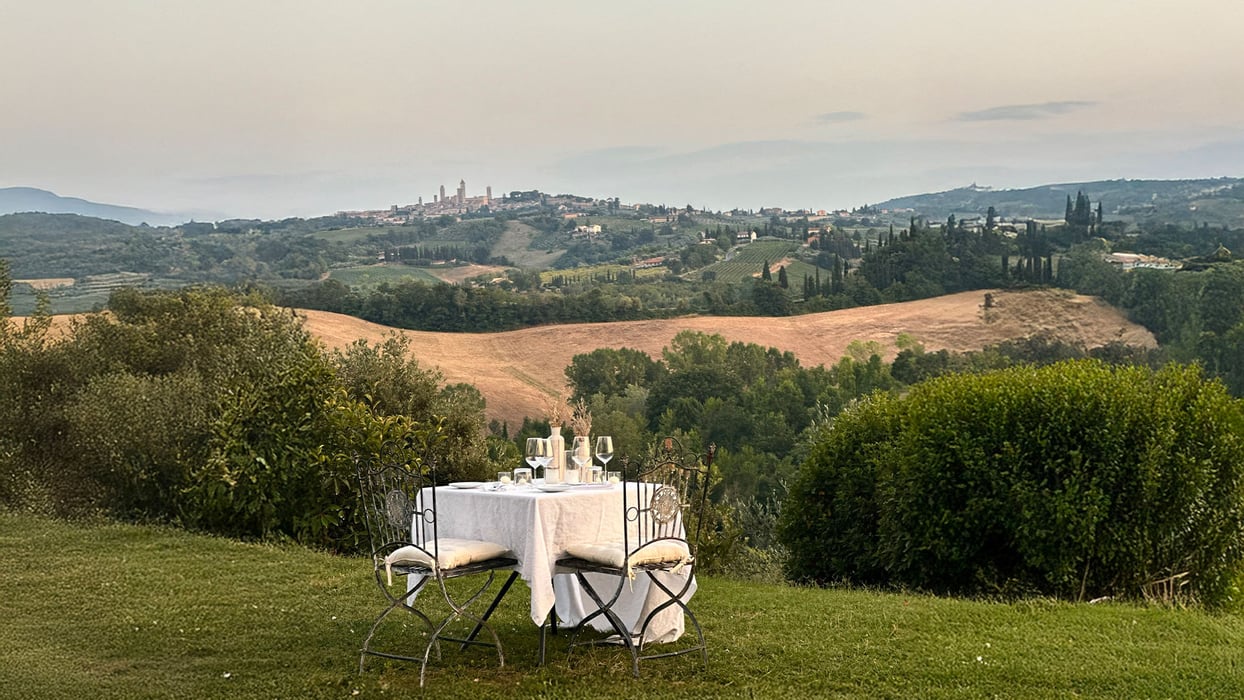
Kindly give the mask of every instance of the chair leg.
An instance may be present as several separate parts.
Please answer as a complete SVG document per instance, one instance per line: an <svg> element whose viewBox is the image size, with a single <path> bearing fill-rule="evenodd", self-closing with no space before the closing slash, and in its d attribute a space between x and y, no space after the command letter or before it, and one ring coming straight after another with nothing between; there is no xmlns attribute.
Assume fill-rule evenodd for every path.
<svg viewBox="0 0 1244 700"><path fill-rule="evenodd" d="M569 643L568 659L576 645L594 643L592 642L578 642L578 638L591 619L599 615L603 615L626 647L632 658L632 673L634 677L639 678L639 650L629 630L611 606L617 599L618 593L606 604L587 579L582 572L576 572L576 578L583 589L597 606L597 610L583 619L579 624Z"/></svg>
<svg viewBox="0 0 1244 700"><path fill-rule="evenodd" d="M426 625L429 632L433 632L436 626L432 622L424 613L407 603L408 599L418 594L423 588L423 582L413 589L400 596L393 596L383 589L390 600L390 604L374 621L363 643L360 655L359 672L363 673L365 666L365 658L370 655L401 660L417 661L419 657L407 656L386 652L371 651L370 643L376 631L387 616L400 606L417 617ZM440 656L439 644L437 645L438 660Z"/></svg>
<svg viewBox="0 0 1244 700"><path fill-rule="evenodd" d="M465 650L468 646L475 638L498 606L518 576L518 571L513 571L504 583L486 611L463 643L460 649Z"/></svg>
<svg viewBox="0 0 1244 700"><path fill-rule="evenodd" d="M392 601L388 607L377 616L364 640L361 651L359 666L359 674L363 673L365 660L368 655L372 653L370 650L370 643L376 631L385 618L400 604L402 599L399 598Z"/></svg>
<svg viewBox="0 0 1244 700"><path fill-rule="evenodd" d="M707 652L707 644L697 617L682 598L686 593L688 586L684 586L677 594L663 583L653 572L647 572L652 584L665 593L667 600L650 611L644 619L640 627L639 658L644 660L683 655L696 651L700 652L703 668L707 670L708 657ZM683 614L690 618L696 637L696 644L673 651L642 654L649 626L658 614L675 605L680 609Z"/></svg>
<svg viewBox="0 0 1244 700"><path fill-rule="evenodd" d="M450 622L463 618L476 623L475 630L486 629L492 638L491 646L497 649L499 664L503 668L505 664L503 649L498 636L492 626L483 618L468 612L467 608L477 601L490 586L494 576L495 572L489 572L489 577L482 587L461 604L456 603L448 591L444 580L439 580L440 588L445 600L451 608L451 612L436 630L433 636L435 642ZM472 644L488 646L488 642L481 642L470 639L464 639L446 638L450 641L462 643L464 648L468 645Z"/></svg>

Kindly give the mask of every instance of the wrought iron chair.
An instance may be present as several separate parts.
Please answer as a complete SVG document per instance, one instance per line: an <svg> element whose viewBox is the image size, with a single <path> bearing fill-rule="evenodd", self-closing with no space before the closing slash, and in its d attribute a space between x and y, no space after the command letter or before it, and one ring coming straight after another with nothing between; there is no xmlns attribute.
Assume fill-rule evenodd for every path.
<svg viewBox="0 0 1244 700"><path fill-rule="evenodd" d="M570 656L578 646L622 643L631 655L633 676L639 677L639 661L699 652L707 669L707 647L700 624L685 599L692 584L696 553L703 526L709 486L709 470L717 448L711 444L703 456L687 451L673 438L664 438L653 451L652 460L635 466L623 463L622 541L576 543L567 547L567 556L557 561L557 573L572 573L598 609L586 616L574 630L568 642ZM689 618L696 638L691 645L645 654L648 627L658 614L675 605ZM646 576L667 598L644 615L631 630L613 608L637 574ZM583 638L582 634L598 616L604 616L617 637ZM598 591L587 577L587 573L610 574L618 581L612 590ZM542 627L541 655L545 644ZM666 578L660 574L682 574Z"/></svg>
<svg viewBox="0 0 1244 700"><path fill-rule="evenodd" d="M401 660L421 662L420 685L424 685L429 656L435 650L439 661L441 640L459 643L463 650L472 645L496 647L500 666L505 664L501 642L487 620L519 574L514 569L482 617L466 609L481 598L491 585L497 571L515 567L518 562L505 547L491 542L438 537L436 491L435 460L429 459L413 466L407 463L406 455L383 458L372 465L356 458L359 491L371 546L374 577L389 604L376 618L362 645L358 672L363 673L365 660L369 655ZM425 624L429 636L421 656L376 650L371 647L373 637L383 621L400 606ZM415 606L416 597L431 582L435 583L451 611L437 622ZM450 579L487 573L486 580L460 603L446 584ZM475 621L474 629L465 639L446 636L447 628L457 620ZM474 639L481 629L487 630L491 642ZM394 573L400 577L397 594L392 590Z"/></svg>

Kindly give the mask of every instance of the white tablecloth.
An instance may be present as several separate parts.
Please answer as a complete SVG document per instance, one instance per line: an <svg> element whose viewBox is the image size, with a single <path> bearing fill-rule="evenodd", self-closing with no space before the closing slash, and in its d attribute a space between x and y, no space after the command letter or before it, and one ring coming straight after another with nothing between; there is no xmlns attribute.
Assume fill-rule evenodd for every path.
<svg viewBox="0 0 1244 700"><path fill-rule="evenodd" d="M565 546L576 541L622 541L622 487L582 487L556 493L543 492L532 488L497 491L443 487L437 488L438 536L493 541L510 549L518 560L518 572L531 590L530 615L535 624L542 625L555 604L560 621L573 626L596 607L572 575L559 575L555 588L553 582L556 560L565 555ZM646 613L669 598L643 574L624 584L623 594L613 608L636 635ZM657 616L649 626L647 643L671 642L679 638L686 627L680 607L672 605ZM589 574L589 580L606 601L617 585L617 577ZM686 581L681 574L658 574L670 578L664 583L677 593ZM606 632L610 625L601 615L593 620L593 627ZM696 589L694 579L683 599L689 599Z"/></svg>

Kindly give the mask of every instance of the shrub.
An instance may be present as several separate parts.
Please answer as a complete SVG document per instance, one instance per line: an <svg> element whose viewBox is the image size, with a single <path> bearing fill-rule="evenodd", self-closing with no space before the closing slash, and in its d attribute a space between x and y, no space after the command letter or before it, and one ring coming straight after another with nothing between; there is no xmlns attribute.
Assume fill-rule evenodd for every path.
<svg viewBox="0 0 1244 700"><path fill-rule="evenodd" d="M453 386L438 390L439 375L421 370L406 355L406 344L395 340L373 349L364 343L330 357L290 312L216 287L166 292L117 291L110 300L111 313L90 315L59 342L48 342L45 317L19 330L0 312L0 505L41 510L65 516L99 513L130 519L163 520L230 536L287 539L340 550L354 549L362 526L354 513L355 489L354 459L379 454L393 443L416 439L422 446L411 460L437 459L444 478L478 478L489 471L483 433L483 399L472 387ZM0 265L0 299L2 303L6 270Z"/></svg>
<svg viewBox="0 0 1244 700"><path fill-rule="evenodd" d="M372 346L360 339L343 350L333 351L332 358L338 380L345 388L349 397L362 403L379 416L404 415L419 423L441 422L440 438L429 457L438 460L438 479L443 482L490 479L500 465L513 463L502 456L496 462L491 458L485 436L483 395L474 387L465 383L441 386L443 375L436 369L423 369L411 354L409 336L393 334Z"/></svg>
<svg viewBox="0 0 1244 700"><path fill-rule="evenodd" d="M141 375L119 372L94 376L69 400L65 408L66 449L61 457L61 465L78 465L75 471L94 480L93 492L98 504L117 516L129 519L168 520L175 518L190 466L206 458L213 393L195 373L181 371L161 376Z"/></svg>
<svg viewBox="0 0 1244 700"><path fill-rule="evenodd" d="M789 550L788 573L795 580L877 582L885 580L885 572L878 559L877 542L879 507L876 491L881 472L889 466L889 440L897 433L900 403L889 394L877 393L868 399L851 404L835 417L813 428L809 454L789 488L778 525L778 540Z"/></svg>
<svg viewBox="0 0 1244 700"><path fill-rule="evenodd" d="M1085 359L1037 369L1025 367L984 375L950 375L918 385L903 399L876 397L846 411L821 431L791 490L779 533L791 552L790 575L818 582L847 579L905 585L947 592L1032 592L1074 599L1111 595L1138 596L1155 582L1175 577L1188 582L1187 593L1209 604L1224 603L1244 563L1244 408L1217 382L1204 381L1198 369L1173 365L1156 372L1138 367L1115 368Z"/></svg>

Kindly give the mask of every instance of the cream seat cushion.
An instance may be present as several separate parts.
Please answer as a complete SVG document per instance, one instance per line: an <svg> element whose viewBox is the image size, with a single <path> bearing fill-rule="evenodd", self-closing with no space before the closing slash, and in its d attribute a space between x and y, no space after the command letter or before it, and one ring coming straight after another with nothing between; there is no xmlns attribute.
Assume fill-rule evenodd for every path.
<svg viewBox="0 0 1244 700"><path fill-rule="evenodd" d="M599 564L629 571L631 567L659 563L684 564L690 561L690 554L686 541L670 539L668 540L656 540L632 553L631 557L627 560L622 542L598 542L576 543L567 546L566 551L570 556Z"/></svg>
<svg viewBox="0 0 1244 700"><path fill-rule="evenodd" d="M499 544L486 541L450 538L439 538L435 547L431 541L425 545L427 551L412 545L404 546L395 550L385 557L384 562L391 584L391 567L395 565L402 566L421 566L433 569L449 570L509 554L509 550ZM439 566L432 556L432 550L439 554Z"/></svg>

